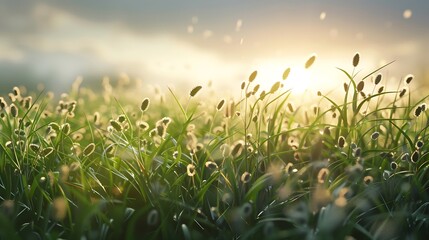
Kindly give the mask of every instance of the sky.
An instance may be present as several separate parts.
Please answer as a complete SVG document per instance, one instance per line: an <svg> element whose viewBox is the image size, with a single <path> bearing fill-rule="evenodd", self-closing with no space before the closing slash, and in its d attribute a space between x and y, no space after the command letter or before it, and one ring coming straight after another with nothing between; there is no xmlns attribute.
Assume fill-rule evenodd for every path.
<svg viewBox="0 0 429 240"><path fill-rule="evenodd" d="M258 81L267 88L280 79L284 70L291 66L291 75L286 85L299 91L309 88L331 88L342 85L344 78L336 67L352 71L351 59L356 52L360 52L361 62L356 70L365 75L381 65L391 61L396 61L382 71L388 81L395 82L412 72L421 85L429 79L428 63L429 21L429 1L421 0L322 0L268 0L264 1L248 0L244 1L174 0L127 0L119 1L113 0L95 1L91 0L47 1L0 0L0 92L7 92L12 86L21 85L33 87L42 82L49 90L66 91L77 76L83 76L84 82L100 85L103 75L115 79L125 74L131 79L141 79L143 88L153 84L163 88L170 86L186 89L212 82L213 88L233 92L239 89L240 83L248 77L252 71L258 70ZM312 69L304 70L304 63L313 54L318 56Z"/></svg>

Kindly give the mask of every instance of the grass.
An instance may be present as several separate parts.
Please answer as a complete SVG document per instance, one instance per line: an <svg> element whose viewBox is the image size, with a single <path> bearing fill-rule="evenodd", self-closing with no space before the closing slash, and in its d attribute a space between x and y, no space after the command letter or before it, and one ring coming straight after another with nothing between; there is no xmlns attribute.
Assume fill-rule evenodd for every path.
<svg viewBox="0 0 429 240"><path fill-rule="evenodd" d="M107 80L103 81L103 91L99 94L75 84L69 93L56 99L50 94L26 95L24 89L14 88L7 98L0 98L0 239L258 239L312 238L321 239L386 239L422 238L429 233L429 174L426 96L419 98L406 89L412 84L412 76L408 76L393 91L381 86L380 68L367 74L358 73L359 56L355 54L351 72L339 68L344 74L344 91L336 90L341 99L319 92L314 106L297 105L292 102L292 92L282 86L292 69L286 69L282 79L267 90L259 89L256 70L241 86L241 98L234 100L225 96L208 98L200 96L205 88L196 85L187 95L176 93L170 89L167 96L136 96L120 99L114 97L115 91L123 96L129 94L127 88L113 88ZM315 60L311 58L304 65L309 69Z"/></svg>

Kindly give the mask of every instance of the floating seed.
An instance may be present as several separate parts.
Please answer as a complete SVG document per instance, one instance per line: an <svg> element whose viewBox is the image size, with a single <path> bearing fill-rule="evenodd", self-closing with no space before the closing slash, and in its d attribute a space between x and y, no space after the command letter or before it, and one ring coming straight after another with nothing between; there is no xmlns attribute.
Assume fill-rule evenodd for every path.
<svg viewBox="0 0 429 240"><path fill-rule="evenodd" d="M150 102L149 98L145 98L142 102L140 108L141 111L144 112L148 109Z"/></svg>
<svg viewBox="0 0 429 240"><path fill-rule="evenodd" d="M197 86L193 88L190 92L190 97L194 97L202 88L202 86Z"/></svg>
<svg viewBox="0 0 429 240"><path fill-rule="evenodd" d="M360 56L358 52L357 51L355 55L354 55L352 63L355 68L359 63L360 57Z"/></svg>
<svg viewBox="0 0 429 240"><path fill-rule="evenodd" d="M252 72L248 79L250 81L248 82L253 82L255 79L257 75L257 71L255 70L256 71Z"/></svg>

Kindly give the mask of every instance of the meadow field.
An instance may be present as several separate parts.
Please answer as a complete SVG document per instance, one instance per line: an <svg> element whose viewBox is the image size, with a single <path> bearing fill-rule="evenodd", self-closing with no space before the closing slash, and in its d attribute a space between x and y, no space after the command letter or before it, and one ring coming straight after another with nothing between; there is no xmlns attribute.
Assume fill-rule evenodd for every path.
<svg viewBox="0 0 429 240"><path fill-rule="evenodd" d="M331 92L315 92L313 104L299 104L303 98L284 86L293 70L288 68L269 89L263 89L257 70L234 88L240 97L224 96L219 92L209 93L208 86L196 86L185 92L167 89L137 94L131 83L115 82L104 79L99 90L80 86L80 81L75 82L69 92L56 96L48 92L33 92L18 86L0 100L0 239L422 239L429 234L429 182L427 93L409 91L416 82L413 75L398 76L398 83L387 83L380 70L395 66L388 64L378 69L359 69L360 55L356 54L349 62L337 70L342 73L341 85ZM310 69L316 57L311 57L303 66Z"/></svg>

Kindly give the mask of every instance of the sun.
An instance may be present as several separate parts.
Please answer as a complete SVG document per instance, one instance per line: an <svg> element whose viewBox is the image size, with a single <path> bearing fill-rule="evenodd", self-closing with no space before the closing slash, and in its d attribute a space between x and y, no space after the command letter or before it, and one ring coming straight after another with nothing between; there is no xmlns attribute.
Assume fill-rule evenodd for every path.
<svg viewBox="0 0 429 240"><path fill-rule="evenodd" d="M259 65L258 74L258 79L260 79L261 89L269 90L272 85L276 82L280 81L283 85L283 90L290 90L293 94L297 95L305 93L309 89L313 87L311 87L312 81L312 69L305 69L304 66L290 66L290 73L285 81L282 79L283 73L289 67L285 67L283 64L276 62L268 62Z"/></svg>

